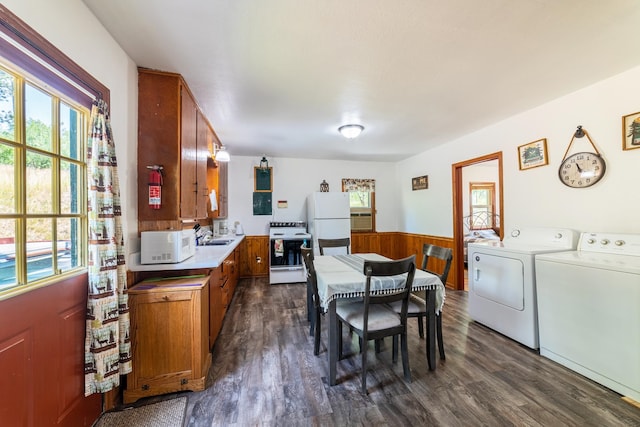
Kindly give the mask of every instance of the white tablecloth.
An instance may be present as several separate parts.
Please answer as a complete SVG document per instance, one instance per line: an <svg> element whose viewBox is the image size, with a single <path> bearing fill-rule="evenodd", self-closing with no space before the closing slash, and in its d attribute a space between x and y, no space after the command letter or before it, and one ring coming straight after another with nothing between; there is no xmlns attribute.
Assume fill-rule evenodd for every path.
<svg viewBox="0 0 640 427"><path fill-rule="evenodd" d="M322 307L326 310L332 300L343 298L350 298L364 296L366 285L366 277L363 272L364 260L381 261L390 259L381 255L373 253L358 254L325 256L315 256L314 263L317 277L318 291ZM412 290L417 291L429 289L435 289L436 300L435 305L437 315L443 307L445 296L444 286L438 276L416 268ZM397 288L404 280L404 275L399 276L391 276L387 278L373 278L371 286L372 292L382 293L386 290Z"/></svg>

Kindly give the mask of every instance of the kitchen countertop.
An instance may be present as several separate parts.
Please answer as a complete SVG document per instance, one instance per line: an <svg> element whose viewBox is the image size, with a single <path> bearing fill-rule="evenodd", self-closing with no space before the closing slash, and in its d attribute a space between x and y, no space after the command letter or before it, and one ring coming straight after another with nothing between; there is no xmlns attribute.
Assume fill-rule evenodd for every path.
<svg viewBox="0 0 640 427"><path fill-rule="evenodd" d="M215 268L221 265L224 260L228 257L246 236L225 235L218 238L233 240L229 245L213 246L197 246L195 255L179 263L157 264L140 264L140 252L131 253L127 267L129 271L155 271L178 270L183 270L205 268Z"/></svg>

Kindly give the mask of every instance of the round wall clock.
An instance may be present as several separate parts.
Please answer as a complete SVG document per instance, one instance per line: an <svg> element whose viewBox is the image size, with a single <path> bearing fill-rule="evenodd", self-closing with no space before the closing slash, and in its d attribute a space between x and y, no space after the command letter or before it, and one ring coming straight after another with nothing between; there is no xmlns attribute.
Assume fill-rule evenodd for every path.
<svg viewBox="0 0 640 427"><path fill-rule="evenodd" d="M584 188L589 187L601 180L606 170L606 164L604 159L600 154L586 131L579 125L568 146L558 171L558 176L562 183L572 188ZM593 149L593 152L580 152L567 156L567 154L573 142L574 138L581 138L586 135Z"/></svg>
<svg viewBox="0 0 640 427"><path fill-rule="evenodd" d="M563 160L559 169L559 177L562 183L572 188L582 188L591 186L598 182L603 176L606 169L606 165L604 160L599 154L591 152L580 152L571 155Z"/></svg>

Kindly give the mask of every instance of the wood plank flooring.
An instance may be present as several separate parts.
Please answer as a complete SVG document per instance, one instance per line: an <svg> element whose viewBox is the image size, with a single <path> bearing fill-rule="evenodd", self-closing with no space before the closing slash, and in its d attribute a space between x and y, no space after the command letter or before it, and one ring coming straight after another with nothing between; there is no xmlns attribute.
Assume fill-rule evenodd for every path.
<svg viewBox="0 0 640 427"><path fill-rule="evenodd" d="M189 398L185 426L331 426L363 425L392 426L640 426L640 409L623 401L619 395L470 320L467 314L467 292L447 290L443 321L446 361L439 361L436 372L428 372L424 340L419 339L416 320L410 320L409 343L412 383L403 381L402 363L391 364L390 339L379 354L374 353L372 342L369 347L368 396L360 394L360 357L357 353L357 338L344 331L344 351L353 354L338 363L337 385L328 387L327 334L327 319L323 319L321 353L315 357L306 315L305 284L269 285L266 278L240 280L213 354L213 362L206 391L182 393Z"/></svg>

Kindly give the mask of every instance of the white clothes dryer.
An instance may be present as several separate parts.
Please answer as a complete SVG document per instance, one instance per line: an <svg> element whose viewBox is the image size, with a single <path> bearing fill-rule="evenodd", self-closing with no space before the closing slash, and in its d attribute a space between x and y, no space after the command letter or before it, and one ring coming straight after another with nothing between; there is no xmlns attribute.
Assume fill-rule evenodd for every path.
<svg viewBox="0 0 640 427"><path fill-rule="evenodd" d="M573 251L540 255L536 257L540 336L540 354L565 366L623 395L640 402L640 234L582 233L577 250Z"/></svg>
<svg viewBox="0 0 640 427"><path fill-rule="evenodd" d="M469 314L472 319L532 349L539 349L539 342L535 270L535 254L564 251L575 249L579 236L578 231L561 228L532 228L515 229L501 241L491 241L468 244L469 276Z"/></svg>

